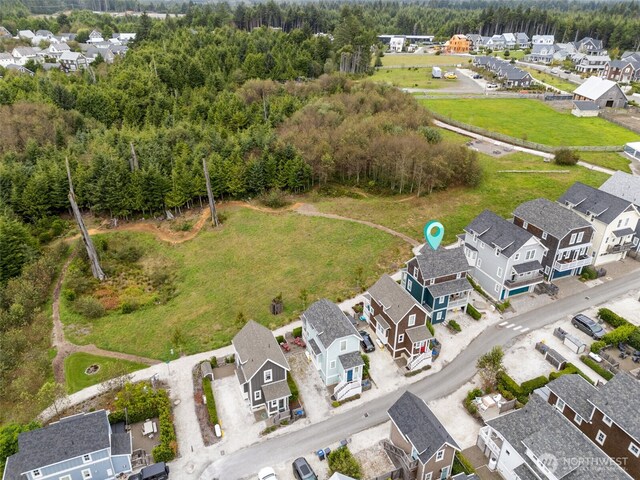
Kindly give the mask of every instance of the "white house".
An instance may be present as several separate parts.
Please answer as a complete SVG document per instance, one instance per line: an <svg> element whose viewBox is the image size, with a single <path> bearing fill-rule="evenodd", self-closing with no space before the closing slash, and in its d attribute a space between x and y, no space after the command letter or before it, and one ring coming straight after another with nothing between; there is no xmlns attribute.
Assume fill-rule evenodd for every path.
<svg viewBox="0 0 640 480"><path fill-rule="evenodd" d="M533 35L532 40L532 44L535 45L552 45L555 43L555 39L553 35Z"/></svg>
<svg viewBox="0 0 640 480"><path fill-rule="evenodd" d="M13 63L17 65L23 66L30 60L37 61L37 54L36 50L30 47L15 47L12 52L12 55L14 59Z"/></svg>
<svg viewBox="0 0 640 480"><path fill-rule="evenodd" d="M34 32L30 30L22 30L18 31L18 36L19 38L31 41L35 36Z"/></svg>
<svg viewBox="0 0 640 480"><path fill-rule="evenodd" d="M595 230L592 242L592 247L594 254L594 265L596 266L625 258L628 251L637 249L639 239L634 236L640 220L640 212L633 202L581 183L576 181L560 198L558 202L577 213L591 223Z"/></svg>
<svg viewBox="0 0 640 480"><path fill-rule="evenodd" d="M86 42L92 44L105 42L104 37L103 39L102 33L97 30L93 30L89 35L89 39Z"/></svg>
<svg viewBox="0 0 640 480"><path fill-rule="evenodd" d="M14 64L14 60L12 55L10 53L2 52L0 54L0 67L6 68L9 65Z"/></svg>
<svg viewBox="0 0 640 480"><path fill-rule="evenodd" d="M405 37L401 36L395 36L390 39L389 47L390 51L398 52L402 52L405 42Z"/></svg>
<svg viewBox="0 0 640 480"><path fill-rule="evenodd" d="M605 183L601 185L600 190L633 203L640 212L640 177L636 176L620 171L616 171ZM636 233L634 242L636 243L636 251L640 251L640 221L638 221L636 228ZM635 153L637 159L640 159L640 142L636 142ZM626 149L629 144L625 148L625 152L629 153Z"/></svg>

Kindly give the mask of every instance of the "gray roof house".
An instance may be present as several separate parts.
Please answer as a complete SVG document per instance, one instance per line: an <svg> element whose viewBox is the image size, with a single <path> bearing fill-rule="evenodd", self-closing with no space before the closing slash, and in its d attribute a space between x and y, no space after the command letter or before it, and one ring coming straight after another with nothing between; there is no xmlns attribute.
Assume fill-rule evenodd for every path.
<svg viewBox="0 0 640 480"><path fill-rule="evenodd" d="M406 391L387 411L391 421L390 442L383 442L383 446L387 452L404 465L411 470L416 470L416 478L422 479L427 478L435 479L446 478L450 476L455 454L460 448L456 442L424 401L411 392Z"/></svg>
<svg viewBox="0 0 640 480"><path fill-rule="evenodd" d="M253 412L264 408L270 417L290 418L289 399L291 393L287 381L287 376L290 368L281 348L270 330L251 319L234 337L232 342L235 352L236 372L244 397Z"/></svg>
<svg viewBox="0 0 640 480"><path fill-rule="evenodd" d="M130 432L117 432L111 429L105 409L89 413L84 413L64 418L45 427L20 434L18 438L18 452L7 459L3 480L35 480L43 478L50 478L70 480L91 479L115 479L119 474L132 471L131 462L132 445Z"/></svg>
<svg viewBox="0 0 640 480"><path fill-rule="evenodd" d="M573 275L579 275L584 267L590 265L593 261L591 250L594 228L586 219L557 203L543 198L539 198L520 204L514 211L514 224L535 235L548 250L542 261L545 276L550 279Z"/></svg>
<svg viewBox="0 0 640 480"><path fill-rule="evenodd" d="M576 181L559 199L558 203L573 211L591 223L595 230L593 239L594 265L599 265L613 261L624 259L628 251L637 249L639 241L635 235L640 221L640 212L638 208L633 202Z"/></svg>
<svg viewBox="0 0 640 480"><path fill-rule="evenodd" d="M485 426L481 428L477 443L478 447L489 457L489 463L506 478L579 480L601 478L624 480L631 478L617 463L610 458L575 427L571 423L558 409L553 407L538 394L533 394L524 407L487 421Z"/></svg>
<svg viewBox="0 0 640 480"><path fill-rule="evenodd" d="M360 354L360 342L362 338L352 323L336 304L326 299L321 299L310 306L302 315L302 332L308 354L318 371L325 385L333 389L332 393L336 401L362 393L362 377L364 362Z"/></svg>
<svg viewBox="0 0 640 480"><path fill-rule="evenodd" d="M640 177L635 176L621 171L616 171L605 183L600 186L600 190L633 203L638 211L640 211ZM640 251L640 227L640 221L637 222L635 235L636 247L636 251Z"/></svg>
<svg viewBox="0 0 640 480"><path fill-rule="evenodd" d="M542 272L542 261L547 249L537 237L528 231L486 209L474 219L464 230L464 251L472 268L471 275L487 294L500 301L512 296L532 291L536 285L544 280Z"/></svg>
<svg viewBox="0 0 640 480"><path fill-rule="evenodd" d="M623 108L628 104L626 96L617 83L613 81L594 76L592 76L574 90L573 95L573 100L582 100L593 101L601 108Z"/></svg>

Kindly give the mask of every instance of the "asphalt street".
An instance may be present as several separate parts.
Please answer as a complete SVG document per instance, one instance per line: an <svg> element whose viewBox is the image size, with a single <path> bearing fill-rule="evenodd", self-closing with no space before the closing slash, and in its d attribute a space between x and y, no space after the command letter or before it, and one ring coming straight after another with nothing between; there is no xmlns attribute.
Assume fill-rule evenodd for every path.
<svg viewBox="0 0 640 480"><path fill-rule="evenodd" d="M220 454L220 458L209 465L200 475L200 480L231 480L244 478L256 472L262 467L277 464L301 456L310 456L318 449L332 445L356 433L375 426L387 420L387 410L405 390L386 395L297 431L254 444L227 456ZM450 363L439 372L411 385L408 389L428 402L449 395L474 376L476 359L495 345L506 347L523 333L491 325ZM596 306L634 289L640 288L640 271L636 271L596 286L584 292L555 301L535 310L511 318L509 322L534 330L591 307Z"/></svg>

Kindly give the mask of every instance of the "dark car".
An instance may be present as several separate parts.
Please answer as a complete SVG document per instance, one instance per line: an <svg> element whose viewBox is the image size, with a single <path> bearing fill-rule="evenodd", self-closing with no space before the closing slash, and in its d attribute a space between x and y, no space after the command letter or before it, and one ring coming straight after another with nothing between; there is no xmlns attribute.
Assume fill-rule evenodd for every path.
<svg viewBox="0 0 640 480"><path fill-rule="evenodd" d="M293 462L293 472L296 479L301 480L318 480L316 475L307 461L304 457L300 457Z"/></svg>
<svg viewBox="0 0 640 480"><path fill-rule="evenodd" d="M129 476L127 480L167 480L169 477L169 467L163 462L159 462L143 468L139 473Z"/></svg>
<svg viewBox="0 0 640 480"><path fill-rule="evenodd" d="M359 334L361 335L362 339L361 344L361 348L367 353L373 352L375 350L375 346L372 340L370 335L365 331L360 331Z"/></svg>
<svg viewBox="0 0 640 480"><path fill-rule="evenodd" d="M572 321L572 325L597 340L601 339L605 333L604 329L596 322L590 318L584 315L580 314L573 317Z"/></svg>
<svg viewBox="0 0 640 480"><path fill-rule="evenodd" d="M483 77L479 74L474 74L473 77L473 79L482 79Z"/></svg>

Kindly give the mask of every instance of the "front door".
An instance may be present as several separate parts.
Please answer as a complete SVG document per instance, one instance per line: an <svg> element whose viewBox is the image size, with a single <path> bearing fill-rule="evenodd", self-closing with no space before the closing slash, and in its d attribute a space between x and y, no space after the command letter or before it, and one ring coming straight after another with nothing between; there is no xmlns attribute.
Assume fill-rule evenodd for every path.
<svg viewBox="0 0 640 480"><path fill-rule="evenodd" d="M441 471L441 473L440 480L446 480L449 474L449 466L445 466Z"/></svg>
<svg viewBox="0 0 640 480"><path fill-rule="evenodd" d="M351 370L347 370L347 382L351 382L353 379L353 369L349 369Z"/></svg>

